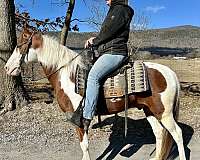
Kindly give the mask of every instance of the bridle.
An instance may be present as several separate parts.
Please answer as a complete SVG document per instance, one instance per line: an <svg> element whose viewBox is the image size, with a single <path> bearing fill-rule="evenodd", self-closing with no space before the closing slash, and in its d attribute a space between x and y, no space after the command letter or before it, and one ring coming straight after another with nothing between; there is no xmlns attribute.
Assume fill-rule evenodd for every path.
<svg viewBox="0 0 200 160"><path fill-rule="evenodd" d="M27 46L23 52L24 53L20 53L22 54L22 58L20 60L20 67L24 61L26 56L27 56L27 61L28 59L28 52L30 48L32 43L32 39L34 35L34 34L37 32L33 31L30 37L29 37L27 41L23 42L18 45L17 44L17 48L19 48L23 46L23 45L27 45ZM84 49L74 57L67 63L63 65L55 71L54 72L47 75L45 75L47 76L39 79L38 80L46 79L45 78L47 77L48 79L53 75L63 68L67 66L79 56L83 54L86 49Z"/></svg>
<svg viewBox="0 0 200 160"><path fill-rule="evenodd" d="M28 52L30 48L32 43L32 39L35 33L35 31L33 31L27 41L21 43L17 45L17 47L18 49L24 45L26 45L27 46L23 52L19 54L22 54L22 56L20 60L20 67L24 61L26 56L27 56L27 61L28 59Z"/></svg>
<svg viewBox="0 0 200 160"><path fill-rule="evenodd" d="M32 38L35 33L35 31L33 31L31 35L27 41L23 42L18 45L17 44L17 48L19 48L23 46L25 44L26 44L30 45L32 40ZM30 48L29 46L28 50Z"/></svg>

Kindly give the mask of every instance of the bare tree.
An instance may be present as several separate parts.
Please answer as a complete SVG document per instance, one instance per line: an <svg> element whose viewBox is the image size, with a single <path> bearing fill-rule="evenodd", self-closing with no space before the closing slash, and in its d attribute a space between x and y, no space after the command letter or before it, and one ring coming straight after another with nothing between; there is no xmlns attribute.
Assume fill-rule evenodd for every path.
<svg viewBox="0 0 200 160"><path fill-rule="evenodd" d="M70 0L69 3L68 9L66 13L65 22L63 28L62 27L61 38L60 42L62 45L66 45L66 41L68 34L68 33L70 26L71 19L73 12L73 11L75 4L75 0Z"/></svg>
<svg viewBox="0 0 200 160"><path fill-rule="evenodd" d="M75 0L70 0L69 2L65 1L65 3L69 3L69 5L66 14L64 26L60 16L56 20L58 21L51 21L48 19L43 20L31 19L28 12L21 13L17 12L15 14L15 9L14 0L1 0L0 3L0 17L1 15L0 24L0 77L1 75L0 82L0 115L1 115L20 106L21 106L25 103L26 105L28 101L23 85L21 75L16 77L8 76L5 72L3 67L12 53L17 43L16 32L16 26L15 22L17 21L18 26L23 26L24 23L31 24L29 23L35 24L35 28L41 28L48 31L48 28L53 28L58 26L63 27L61 38L61 44L65 45L68 33L70 26L70 22L75 20L71 20L72 15L75 3ZM76 25L75 29L77 30L78 28ZM77 20L79 19L74 19Z"/></svg>
<svg viewBox="0 0 200 160"><path fill-rule="evenodd" d="M137 58L137 54L140 49L144 44L145 42L145 38L143 37L141 37L142 34L137 34L137 33L146 31L145 32L147 35L148 33L148 27L150 23L150 18L146 15L143 13L136 13L136 16L135 14L132 22L131 25L131 31L129 37L128 45L129 49L129 55L131 55L134 59ZM141 36L139 38L138 35L140 35Z"/></svg>
<svg viewBox="0 0 200 160"><path fill-rule="evenodd" d="M141 12L137 11L139 12L136 11L136 15L135 13L132 23L131 29L134 30L147 30L148 27L150 23L150 17L145 14L146 13Z"/></svg>
<svg viewBox="0 0 200 160"><path fill-rule="evenodd" d="M15 11L14 0L1 0L0 3L0 55L0 68L1 72L0 73L0 85L1 89L0 90L1 108L0 115L4 114L6 112L15 108L19 106L24 102L27 102L23 91L22 79L21 76L15 77L7 76L3 68L6 62L10 56L14 49L16 45L16 41L15 20Z"/></svg>
<svg viewBox="0 0 200 160"><path fill-rule="evenodd" d="M92 16L86 19L86 21L91 27L95 29L95 31L99 32L101 28L101 26L106 15L107 9L106 10L105 6L94 4L96 5L93 5L89 8L91 11Z"/></svg>
<svg viewBox="0 0 200 160"><path fill-rule="evenodd" d="M131 24L131 30L129 38L128 47L129 45L129 54L135 56L135 54L139 51L140 47L144 44L145 39L140 37L138 38L136 33L142 31L147 31L148 27L150 23L150 17L144 14L145 13L136 12L136 16L135 14ZM106 9L105 5L101 5L100 2L98 1L99 3L95 3L91 5L92 6L88 8L91 10L91 14L92 16L87 19L87 23L97 31L100 31L101 26L105 17L107 12ZM128 3L128 1L125 2Z"/></svg>

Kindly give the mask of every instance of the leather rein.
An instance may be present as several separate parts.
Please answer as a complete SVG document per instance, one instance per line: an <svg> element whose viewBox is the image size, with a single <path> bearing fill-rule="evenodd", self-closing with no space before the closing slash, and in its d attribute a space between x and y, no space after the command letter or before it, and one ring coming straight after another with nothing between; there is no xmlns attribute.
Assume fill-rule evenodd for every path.
<svg viewBox="0 0 200 160"><path fill-rule="evenodd" d="M63 68L67 66L71 63L79 56L83 53L84 53L85 49L83 50L79 53L77 53L79 54L74 57L67 63L62 66L52 73L47 75L46 75L48 79L53 75L59 71ZM45 79L45 76L44 78L39 79L37 80Z"/></svg>

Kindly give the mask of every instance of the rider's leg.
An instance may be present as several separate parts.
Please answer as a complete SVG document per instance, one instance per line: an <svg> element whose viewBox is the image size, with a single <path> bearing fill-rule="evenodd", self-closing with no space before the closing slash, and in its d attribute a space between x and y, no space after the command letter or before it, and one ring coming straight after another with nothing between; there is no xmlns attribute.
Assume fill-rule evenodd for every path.
<svg viewBox="0 0 200 160"><path fill-rule="evenodd" d="M126 58L126 56L120 55L109 54L105 54L98 58L98 59L94 64L91 69L88 75L87 84L85 101L85 105L83 109L83 123L87 124L83 126L89 126L89 123L93 117L95 113L96 105L98 99L100 82L102 79L103 78L108 75L113 71L117 69L123 63ZM79 115L76 115L74 114L73 118L71 118L70 122L77 126L82 127L82 122L77 122L76 119L78 119Z"/></svg>
<svg viewBox="0 0 200 160"><path fill-rule="evenodd" d="M125 58L126 57L122 55L118 55L104 54L95 62L89 73L87 81L87 87L86 92L85 105L83 109L83 117L90 120L92 119L95 113L96 106L98 98L99 92L100 82L102 79L103 78L108 75L119 67L123 62Z"/></svg>

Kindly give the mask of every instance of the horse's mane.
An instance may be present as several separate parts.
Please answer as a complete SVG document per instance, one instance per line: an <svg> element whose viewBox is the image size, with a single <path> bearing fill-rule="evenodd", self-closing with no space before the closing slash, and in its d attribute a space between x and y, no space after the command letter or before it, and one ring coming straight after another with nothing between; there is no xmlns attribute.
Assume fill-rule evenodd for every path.
<svg viewBox="0 0 200 160"><path fill-rule="evenodd" d="M43 35L43 46L41 50L40 49L40 54L38 54L38 59L42 64L48 68L53 68L57 69L65 65L69 73L70 71L75 72L75 69L77 65L84 67L84 65L82 61L82 57L80 56L79 56L76 58L71 62L70 62L77 54L76 52L60 44L59 43L55 38L47 36L48 35Z"/></svg>

